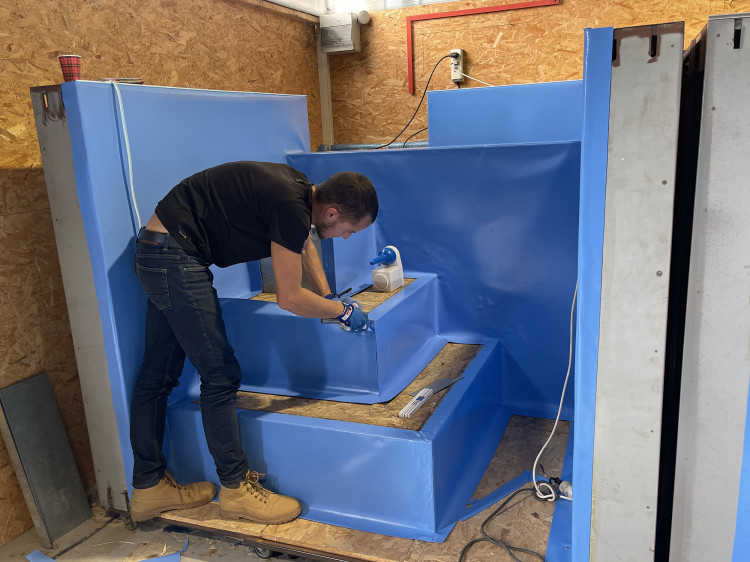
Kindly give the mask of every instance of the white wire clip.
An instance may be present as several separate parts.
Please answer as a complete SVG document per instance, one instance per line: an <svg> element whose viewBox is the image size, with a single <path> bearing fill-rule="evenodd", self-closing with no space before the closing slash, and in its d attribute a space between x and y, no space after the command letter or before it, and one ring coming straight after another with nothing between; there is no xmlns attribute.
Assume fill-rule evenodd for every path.
<svg viewBox="0 0 750 562"><path fill-rule="evenodd" d="M433 393L433 389L426 387L416 394L416 396L399 412L398 416L402 418L410 418L427 400Z"/></svg>

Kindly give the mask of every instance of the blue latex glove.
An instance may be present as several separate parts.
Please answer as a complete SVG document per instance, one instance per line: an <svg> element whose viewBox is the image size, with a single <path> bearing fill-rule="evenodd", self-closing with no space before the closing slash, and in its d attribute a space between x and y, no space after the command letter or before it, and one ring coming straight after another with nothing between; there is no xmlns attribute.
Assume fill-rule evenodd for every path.
<svg viewBox="0 0 750 562"><path fill-rule="evenodd" d="M367 330L369 325L369 318L366 312L363 311L358 303L355 300L353 303L345 304L345 308L343 312L337 319L341 328L347 331L358 332Z"/></svg>
<svg viewBox="0 0 750 562"><path fill-rule="evenodd" d="M362 308L360 302L356 300L351 297L346 296L340 298L340 301L345 304L352 304L356 306L356 307L360 309Z"/></svg>

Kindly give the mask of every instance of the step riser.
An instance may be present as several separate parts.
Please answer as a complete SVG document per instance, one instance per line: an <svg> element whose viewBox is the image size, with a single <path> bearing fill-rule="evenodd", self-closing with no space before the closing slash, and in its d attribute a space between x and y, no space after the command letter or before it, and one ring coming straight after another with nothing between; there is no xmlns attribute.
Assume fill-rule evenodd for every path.
<svg viewBox="0 0 750 562"><path fill-rule="evenodd" d="M239 415L243 446L253 469L269 474L268 487L299 498L304 505L303 518L371 532L430 541L442 541L470 499L495 450L508 418L500 403L499 377L500 349L495 343L487 343L464 372L464 379L453 386L420 432L308 417L240 410ZM199 406L191 402L170 406L168 420L170 433L169 462L179 478L186 480L215 479L215 473L202 435Z"/></svg>
<svg viewBox="0 0 750 562"><path fill-rule="evenodd" d="M400 392L429 362L443 345L437 336L437 283L434 275L423 275L370 312L372 330L354 334L345 332L336 324L322 324L319 319L302 318L282 310L274 303L243 299L222 299L222 311L229 339L243 371L242 389L248 391L361 403L371 403L387 401Z"/></svg>

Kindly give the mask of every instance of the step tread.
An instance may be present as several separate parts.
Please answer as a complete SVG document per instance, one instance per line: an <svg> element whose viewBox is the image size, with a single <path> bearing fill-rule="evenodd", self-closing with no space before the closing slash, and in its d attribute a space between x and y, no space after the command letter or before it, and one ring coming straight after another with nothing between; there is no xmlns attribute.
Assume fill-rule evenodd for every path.
<svg viewBox="0 0 750 562"><path fill-rule="evenodd" d="M374 291L371 286L359 293L353 296L362 305L362 309L368 313L391 297L416 280L415 278L409 278L404 280L405 285L391 292L384 292ZM273 303L277 302L277 298L276 293L262 292L250 299L254 300Z"/></svg>
<svg viewBox="0 0 750 562"><path fill-rule="evenodd" d="M409 418L399 418L398 413L413 398L410 394L439 379L460 376L477 355L482 346L478 344L447 343L435 357L403 391L389 402L374 404L358 404L239 391L237 397L237 407L242 409L286 414L413 430L420 430L433 412L452 387L447 388L432 395L424 405Z"/></svg>

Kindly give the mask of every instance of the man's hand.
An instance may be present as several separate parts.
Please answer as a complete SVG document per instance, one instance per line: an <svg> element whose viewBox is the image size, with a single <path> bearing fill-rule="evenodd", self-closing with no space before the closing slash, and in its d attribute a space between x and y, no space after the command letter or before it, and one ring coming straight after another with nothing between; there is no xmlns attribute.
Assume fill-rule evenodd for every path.
<svg viewBox="0 0 750 562"><path fill-rule="evenodd" d="M361 309L361 306L358 302L354 301L351 303L347 303L342 314L336 318L338 320L343 330L355 332L366 331L369 325L369 318L366 312Z"/></svg>

